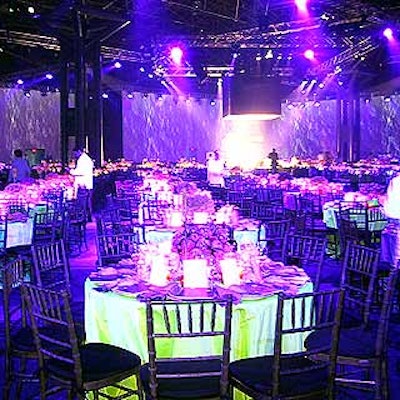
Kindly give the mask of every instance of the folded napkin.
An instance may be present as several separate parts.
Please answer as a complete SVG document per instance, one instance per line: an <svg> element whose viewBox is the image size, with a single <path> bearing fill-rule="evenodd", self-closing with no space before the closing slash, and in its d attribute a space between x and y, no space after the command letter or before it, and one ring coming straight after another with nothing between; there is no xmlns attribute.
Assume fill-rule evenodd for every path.
<svg viewBox="0 0 400 400"><path fill-rule="evenodd" d="M118 274L111 274L107 275L105 274L91 273L89 277L91 281L112 281L117 279L121 276Z"/></svg>
<svg viewBox="0 0 400 400"><path fill-rule="evenodd" d="M137 295L138 300L144 302L148 300L162 300L167 298L170 294L174 296L178 296L182 291L182 287L178 283L174 282L164 287L153 286L155 285L147 286L147 289Z"/></svg>

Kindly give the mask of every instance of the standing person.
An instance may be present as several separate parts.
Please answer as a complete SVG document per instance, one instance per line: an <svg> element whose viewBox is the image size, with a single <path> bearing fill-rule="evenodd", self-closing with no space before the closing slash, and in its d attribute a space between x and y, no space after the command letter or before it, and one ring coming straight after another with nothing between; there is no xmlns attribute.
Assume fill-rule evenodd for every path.
<svg viewBox="0 0 400 400"><path fill-rule="evenodd" d="M16 149L14 152L14 160L12 161L10 174L8 179L9 183L23 182L29 180L31 174L31 170L27 160L23 158L23 154L21 149Z"/></svg>
<svg viewBox="0 0 400 400"><path fill-rule="evenodd" d="M225 186L225 182L224 178L225 174L225 168L224 161L221 159L218 151L214 151L210 157L207 161L207 178L210 185L223 187Z"/></svg>
<svg viewBox="0 0 400 400"><path fill-rule="evenodd" d="M389 222L394 223L398 230L400 227L400 173L397 173L390 181L387 190L386 195L384 201L384 212L386 216L389 220Z"/></svg>
<svg viewBox="0 0 400 400"><path fill-rule="evenodd" d="M78 195L80 189L86 191L87 191L87 196L86 205L88 221L91 221L92 215L92 201L93 179L93 175L94 163L90 156L81 148L77 147L73 149L73 154L76 160L76 164L74 169L70 170L70 174L74 176L74 184L75 194Z"/></svg>
<svg viewBox="0 0 400 400"><path fill-rule="evenodd" d="M275 148L273 148L271 153L268 156L268 157L271 161L272 173L274 173L274 175L277 171L278 161L279 158L278 153L277 153Z"/></svg>

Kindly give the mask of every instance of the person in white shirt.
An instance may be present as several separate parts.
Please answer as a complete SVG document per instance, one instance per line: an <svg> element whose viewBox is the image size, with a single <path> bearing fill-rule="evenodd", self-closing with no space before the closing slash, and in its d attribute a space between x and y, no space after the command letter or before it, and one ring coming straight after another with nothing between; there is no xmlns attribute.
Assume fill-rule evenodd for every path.
<svg viewBox="0 0 400 400"><path fill-rule="evenodd" d="M83 149L76 147L73 151L74 156L76 159L76 163L75 168L70 170L70 174L74 176L74 187L75 195L78 195L78 191L83 189L88 191L87 202L86 206L87 206L88 221L90 221L92 216L92 201L93 179L94 162L87 153L83 151Z"/></svg>
<svg viewBox="0 0 400 400"><path fill-rule="evenodd" d="M386 194L386 197L384 203L384 211L386 216L391 222L396 223L396 225L400 226L400 172L394 177L393 177L389 183Z"/></svg>
<svg viewBox="0 0 400 400"><path fill-rule="evenodd" d="M225 185L224 176L225 178L225 170L224 161L220 157L218 151L214 151L209 157L207 161L207 178L210 185L224 187Z"/></svg>

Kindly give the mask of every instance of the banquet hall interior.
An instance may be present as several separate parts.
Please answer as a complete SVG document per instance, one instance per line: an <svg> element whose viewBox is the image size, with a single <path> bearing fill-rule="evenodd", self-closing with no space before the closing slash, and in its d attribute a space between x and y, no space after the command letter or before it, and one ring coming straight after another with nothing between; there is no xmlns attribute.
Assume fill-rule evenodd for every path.
<svg viewBox="0 0 400 400"><path fill-rule="evenodd" d="M400 286L397 275L400 256L400 145L400 2L392 0L3 0L0 9L0 399L174 398L353 399L398 399L400 391ZM29 176L22 176L21 167L27 163Z"/></svg>

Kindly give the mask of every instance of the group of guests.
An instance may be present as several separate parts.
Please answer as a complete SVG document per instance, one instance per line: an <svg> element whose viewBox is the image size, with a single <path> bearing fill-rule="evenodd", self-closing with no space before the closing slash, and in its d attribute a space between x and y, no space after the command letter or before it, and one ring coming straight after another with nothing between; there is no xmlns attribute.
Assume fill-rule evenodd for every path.
<svg viewBox="0 0 400 400"><path fill-rule="evenodd" d="M73 155L75 159L75 168L69 170L69 172L74 178L74 185L76 189L80 188L84 188L89 190L93 190L93 177L94 163L90 156L81 148L77 147L73 149ZM10 173L8 179L8 183L21 183L28 182L31 178L32 170L21 149L16 149L14 152L14 158L11 164Z"/></svg>

